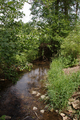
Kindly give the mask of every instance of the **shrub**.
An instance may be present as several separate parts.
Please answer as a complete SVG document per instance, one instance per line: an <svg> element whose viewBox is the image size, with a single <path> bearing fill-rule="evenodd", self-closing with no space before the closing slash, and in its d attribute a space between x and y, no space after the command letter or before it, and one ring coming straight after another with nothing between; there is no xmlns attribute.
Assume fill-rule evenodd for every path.
<svg viewBox="0 0 80 120"><path fill-rule="evenodd" d="M71 66L73 66L75 64L76 60L74 60L78 58L76 57L80 55L80 23L78 23L75 28L63 41L61 45L61 56L65 57L63 58L66 59L66 63L64 64Z"/></svg>

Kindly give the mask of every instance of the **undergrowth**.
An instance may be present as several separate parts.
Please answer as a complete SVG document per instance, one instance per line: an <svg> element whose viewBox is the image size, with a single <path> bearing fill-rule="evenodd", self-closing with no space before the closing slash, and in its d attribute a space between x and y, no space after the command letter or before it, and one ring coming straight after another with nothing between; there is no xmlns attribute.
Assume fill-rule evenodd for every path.
<svg viewBox="0 0 80 120"><path fill-rule="evenodd" d="M69 75L66 75L63 71L64 64L63 64L61 59L57 60L59 59L55 59L51 64L50 69L48 72L48 85L49 83L48 88L48 95L50 99L50 106L54 108L55 109L61 110L65 107L67 107L68 101L68 100L75 91L76 89L77 91L79 84L80 86L80 71L76 72L78 73L73 73Z"/></svg>

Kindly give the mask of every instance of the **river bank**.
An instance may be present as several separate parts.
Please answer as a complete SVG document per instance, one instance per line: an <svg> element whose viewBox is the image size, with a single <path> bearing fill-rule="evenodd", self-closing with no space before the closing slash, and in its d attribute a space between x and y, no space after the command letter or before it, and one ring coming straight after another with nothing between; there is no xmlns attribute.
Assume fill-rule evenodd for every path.
<svg viewBox="0 0 80 120"><path fill-rule="evenodd" d="M43 95L45 94L45 90L40 81L44 79L44 77L47 73L47 71L49 68L50 63L48 62L37 62L37 63L33 65L33 69L30 71L26 71L28 72L23 73L19 79L16 84L9 84L7 85L5 84L3 91L0 92L0 116L4 115L12 117L11 118L11 120L23 120L23 119L27 120L31 119L29 120L54 120L52 119L58 120L62 120L62 118L59 114L54 111L52 112L46 110L45 109L46 103L45 105L44 101L40 100L40 96L35 96L30 92L36 89L40 94L41 92L41 95ZM35 107L37 107L37 110L35 111L32 109ZM44 112L45 113L41 113L41 110L45 110Z"/></svg>

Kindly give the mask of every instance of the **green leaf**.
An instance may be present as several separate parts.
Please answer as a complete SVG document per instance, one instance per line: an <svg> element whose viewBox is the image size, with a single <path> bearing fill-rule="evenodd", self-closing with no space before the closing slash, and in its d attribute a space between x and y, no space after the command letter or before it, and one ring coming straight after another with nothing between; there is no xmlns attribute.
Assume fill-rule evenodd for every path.
<svg viewBox="0 0 80 120"><path fill-rule="evenodd" d="M14 3L15 2L12 1L8 2L8 5L10 5Z"/></svg>

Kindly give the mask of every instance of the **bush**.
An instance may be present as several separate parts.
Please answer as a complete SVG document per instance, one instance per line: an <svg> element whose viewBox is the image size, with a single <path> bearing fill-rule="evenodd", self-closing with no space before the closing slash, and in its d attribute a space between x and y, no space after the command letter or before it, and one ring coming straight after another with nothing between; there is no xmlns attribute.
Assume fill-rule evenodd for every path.
<svg viewBox="0 0 80 120"><path fill-rule="evenodd" d="M73 66L75 64L76 60L74 60L78 58L76 57L80 55L80 23L78 23L75 28L63 41L61 45L61 56L65 57L63 58L67 60L66 63L66 65Z"/></svg>
<svg viewBox="0 0 80 120"><path fill-rule="evenodd" d="M33 30L32 32L31 30L29 35L25 35L29 33L24 34L22 30L22 23L18 22L12 22L12 23L5 25L2 26L0 30L1 34L0 43L0 67L1 71L0 69L0 74L2 74L2 78L3 77L10 80L15 81L16 81L15 79L17 78L18 74L17 75L16 71L18 67L20 71L21 70L28 69L29 68L27 64L29 63L27 62L30 62L35 59L38 53L39 41L39 37L36 33L35 35L35 30L33 35Z"/></svg>
<svg viewBox="0 0 80 120"><path fill-rule="evenodd" d="M50 99L50 103L51 105L54 109L58 109L60 110L67 106L68 102L68 100L76 89L77 89L80 83L80 71L76 73L69 75L65 75L65 73L63 71L63 66L64 66L62 62L62 60L58 59L60 60L55 59L51 64L50 71L49 69L48 76L48 85L49 83L48 88L48 95Z"/></svg>

